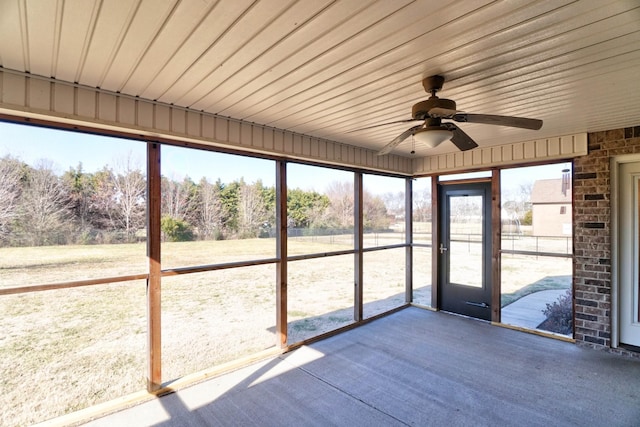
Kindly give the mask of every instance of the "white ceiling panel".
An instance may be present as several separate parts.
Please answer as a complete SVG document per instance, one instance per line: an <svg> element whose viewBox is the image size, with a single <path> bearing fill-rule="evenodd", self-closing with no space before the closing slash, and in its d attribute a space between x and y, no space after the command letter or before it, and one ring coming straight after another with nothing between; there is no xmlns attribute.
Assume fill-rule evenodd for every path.
<svg viewBox="0 0 640 427"><path fill-rule="evenodd" d="M439 97L455 100L459 111L537 118L545 121L540 131L466 123L459 124L481 147L562 135L640 125L640 3L636 0L512 0L508 1L468 0L72 0L58 1L0 0L0 67L35 74L261 124L377 150L417 122L393 124L364 130L360 128L411 118L412 105L428 98L421 79L438 73L446 79ZM450 141L432 150L408 138L392 151L397 155L421 157L458 150Z"/></svg>
<svg viewBox="0 0 640 427"><path fill-rule="evenodd" d="M203 1L198 3L177 2L171 10L170 14L163 23L164 27L158 32L141 59L135 65L135 69L120 91L126 93L136 93L136 95L157 98L157 96L144 92L151 84L157 92L159 84L152 85L156 80L149 77L154 76L165 75L166 68L172 60L179 60L174 58L175 55L193 42L190 38L202 27L204 20L206 28L214 24L207 25L205 19L210 16L218 3L214 1L207 2ZM236 5L241 6L242 2L238 1Z"/></svg>
<svg viewBox="0 0 640 427"><path fill-rule="evenodd" d="M143 0L138 3L134 13L127 17L127 22L122 28L122 37L119 38L117 46L113 56L105 71L101 86L104 89L120 92L127 81L156 38L162 28L166 18L170 15L175 4L176 0Z"/></svg>
<svg viewBox="0 0 640 427"><path fill-rule="evenodd" d="M269 13L256 9L254 15L255 22L249 21L246 27L239 27L236 31L248 33L253 30L252 36L241 46L231 44L225 39L221 42L228 47L220 61L220 66L213 70L209 69L207 65L203 65L209 71L204 79L182 96L179 102L197 109L211 110L210 104L223 96L215 90L228 87L227 91L242 87L230 81L234 76L244 76L249 77L253 71L259 70L262 74L268 66L258 67L258 60L265 57L270 57L277 61L278 54L275 50L285 41L293 38L296 44L300 44L300 40L309 40L304 34L297 34L299 29L302 28L328 5L329 0L309 2L297 2L290 4L283 4L281 9L269 8ZM228 36L233 39L233 33ZM289 47L295 48L295 45Z"/></svg>
<svg viewBox="0 0 640 427"><path fill-rule="evenodd" d="M59 43L55 54L57 60L52 71L51 75L60 80L74 82L78 82L80 78L80 73L91 40L90 35L90 31L95 25L99 10L99 4L83 1L85 0L66 0L60 22L59 35ZM66 24L63 20L67 20Z"/></svg>
<svg viewBox="0 0 640 427"><path fill-rule="evenodd" d="M26 35L26 11L24 11L24 4L16 1L0 1L0 59L3 67L16 70L29 71L30 69L28 62L28 38Z"/></svg>
<svg viewBox="0 0 640 427"><path fill-rule="evenodd" d="M55 55L59 41L59 30L61 22L61 16L58 12L57 2L27 2L26 7L27 37L25 41L28 48L30 72L38 75L49 76L53 75L53 71L55 62Z"/></svg>
<svg viewBox="0 0 640 427"><path fill-rule="evenodd" d="M129 26L139 5L138 0L119 0L115 1L98 2L99 10L97 19L92 27L84 34L78 30L77 37L87 37L89 41L89 47L85 58L82 63L82 68L79 73L79 83L92 87L102 87L107 73L113 66L119 48L126 35ZM91 1L85 1L81 7L91 7ZM81 26L76 26L63 18L64 21L80 30ZM57 71L60 72L60 66Z"/></svg>
<svg viewBox="0 0 640 427"><path fill-rule="evenodd" d="M377 7L371 8L357 2L341 2L331 4L302 25L298 25L296 29L249 63L243 73L236 73L195 105L196 109L200 103L204 107L219 111L224 114L231 114L227 109L232 108L251 96L260 96L257 92L272 85L279 80L284 81L289 75L299 72L300 68L312 62L319 56L348 40L390 14L404 7L406 2L390 2L382 0L377 3ZM245 112L245 116L251 113Z"/></svg>
<svg viewBox="0 0 640 427"><path fill-rule="evenodd" d="M184 41L178 36L183 33L166 27L167 34L163 37L174 38L182 42L173 50L169 50L171 57L158 72L146 74L147 84L141 84L140 88L145 89L138 94L145 98L154 100L161 99L168 90L179 80L191 75L192 70L201 58L209 51L216 51L221 39L237 22L241 21L243 16L250 11L254 2L250 0L237 0L223 3L219 2L203 16L202 20L195 22L188 33L188 37ZM192 5L187 4L183 7L193 8ZM135 92L137 88L132 88L131 92ZM214 65L209 65L212 70Z"/></svg>

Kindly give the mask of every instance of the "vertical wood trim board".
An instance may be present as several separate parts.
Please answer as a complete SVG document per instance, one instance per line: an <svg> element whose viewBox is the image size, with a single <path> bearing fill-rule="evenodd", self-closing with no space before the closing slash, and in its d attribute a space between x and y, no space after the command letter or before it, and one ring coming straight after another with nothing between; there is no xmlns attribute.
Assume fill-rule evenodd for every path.
<svg viewBox="0 0 640 427"><path fill-rule="evenodd" d="M405 241L407 245L405 253L405 302L410 304L413 300L413 189L413 179L407 178L405 181Z"/></svg>
<svg viewBox="0 0 640 427"><path fill-rule="evenodd" d="M276 242L276 255L279 260L276 267L276 345L282 348L286 348L288 337L287 320L288 294L288 268L287 259L288 255L287 236L287 164L283 161L277 162L276 183L276 227L277 231Z"/></svg>
<svg viewBox="0 0 640 427"><path fill-rule="evenodd" d="M492 311L491 318L492 322L501 323L501 237L502 233L501 228L501 192L500 171L495 168L492 172L491 200L492 226L492 255L491 253L492 289L491 301Z"/></svg>
<svg viewBox="0 0 640 427"><path fill-rule="evenodd" d="M354 242L355 253L354 254L354 320L357 322L363 320L363 282L364 278L363 269L363 216L363 173L354 173L354 223L355 227Z"/></svg>
<svg viewBox="0 0 640 427"><path fill-rule="evenodd" d="M438 282L440 268L439 263L438 242L439 244L439 229L438 225L439 221L439 214L438 191L439 193L438 176L431 178L431 213L432 219L431 223L432 235L431 248L432 246L431 273L431 307L439 310L439 280Z"/></svg>
<svg viewBox="0 0 640 427"><path fill-rule="evenodd" d="M149 277L147 283L147 301L148 367L147 388L150 392L160 389L162 384L161 365L161 231L160 221L161 217L161 168L160 164L161 154L161 145L150 141L147 145L147 196L148 202L147 231L148 235L147 244L147 252L149 268Z"/></svg>

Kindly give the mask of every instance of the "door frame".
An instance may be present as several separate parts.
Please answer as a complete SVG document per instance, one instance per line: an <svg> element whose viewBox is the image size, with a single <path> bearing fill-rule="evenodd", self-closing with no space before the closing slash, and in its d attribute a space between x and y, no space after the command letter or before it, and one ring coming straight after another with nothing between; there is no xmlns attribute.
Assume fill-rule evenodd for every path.
<svg viewBox="0 0 640 427"><path fill-rule="evenodd" d="M440 255L437 249L440 240L440 224L442 220L440 216L439 192L442 185L481 183L491 182L491 218L485 220L491 220L491 236L487 237L491 239L491 261L489 267L491 271L492 289L491 302L491 324L500 324L501 320L501 217L500 206L501 202L500 191L500 170L493 168L491 177L483 178L466 179L451 181L440 181L438 176L434 176L431 181L432 221L432 270L431 274L432 290L431 300L433 309L440 310L440 303L439 286L441 273L440 264Z"/></svg>
<svg viewBox="0 0 640 427"><path fill-rule="evenodd" d="M628 154L624 155L616 156L611 157L610 163L611 199L611 344L612 348L618 348L620 344L620 268L619 264L620 260L621 244L619 237L620 229L619 219L620 209L618 196L621 184L620 179L620 168L623 164L640 162L640 154Z"/></svg>
<svg viewBox="0 0 640 427"><path fill-rule="evenodd" d="M492 302L491 253L491 230L492 224L490 220L491 214L491 180L486 180L482 182L467 183L449 182L440 185L440 203L439 207L441 215L440 228L440 238L438 244L434 249L439 252L440 258L438 268L440 272L438 285L440 299L437 304L444 310L484 320L491 320L491 312L487 309L493 306ZM452 232L452 215L450 202L452 198L466 199L466 197L481 197L482 202L480 208L482 213L481 230L482 239L481 244L480 273L481 286L471 285L467 282L452 281L451 277L457 267L452 258L453 243ZM489 307L487 307L484 303L489 303Z"/></svg>

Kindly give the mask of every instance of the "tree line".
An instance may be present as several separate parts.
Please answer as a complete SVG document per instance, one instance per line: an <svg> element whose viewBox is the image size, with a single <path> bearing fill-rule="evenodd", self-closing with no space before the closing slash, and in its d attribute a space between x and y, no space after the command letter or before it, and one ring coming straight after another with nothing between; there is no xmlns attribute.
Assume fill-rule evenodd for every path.
<svg viewBox="0 0 640 427"><path fill-rule="evenodd" d="M43 160L32 166L14 157L8 155L0 159L0 246L34 246L49 245L123 243L141 241L146 238L146 175L130 156L96 172L85 172L81 163L57 175L50 161ZM190 178L174 179L163 175L161 187L161 224L163 239L167 241L210 240L264 237L274 236L276 192L274 186L266 186L259 180L250 184L242 178L226 183L219 180L212 182L202 177L197 183ZM353 229L354 206L352 182L333 182L328 185L324 193L293 188L287 191L288 227L321 233L332 230ZM385 230L404 213L403 193L376 196L365 191L363 195L364 230Z"/></svg>

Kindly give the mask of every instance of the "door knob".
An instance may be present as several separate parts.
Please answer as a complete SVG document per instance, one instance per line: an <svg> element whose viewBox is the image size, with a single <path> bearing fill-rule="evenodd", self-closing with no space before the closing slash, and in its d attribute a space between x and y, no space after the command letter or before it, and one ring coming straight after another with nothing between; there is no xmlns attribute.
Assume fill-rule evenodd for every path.
<svg viewBox="0 0 640 427"><path fill-rule="evenodd" d="M444 247L442 243L441 242L439 249L440 253L442 254L449 249L445 247Z"/></svg>

